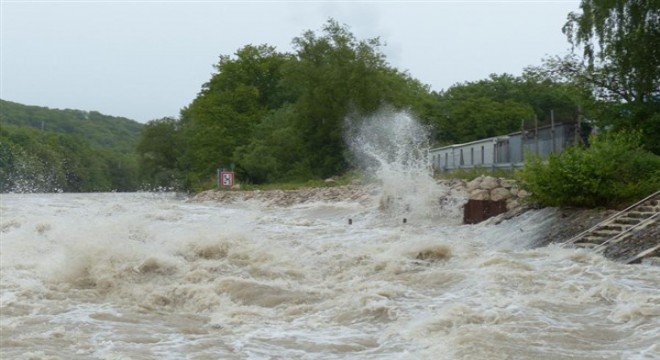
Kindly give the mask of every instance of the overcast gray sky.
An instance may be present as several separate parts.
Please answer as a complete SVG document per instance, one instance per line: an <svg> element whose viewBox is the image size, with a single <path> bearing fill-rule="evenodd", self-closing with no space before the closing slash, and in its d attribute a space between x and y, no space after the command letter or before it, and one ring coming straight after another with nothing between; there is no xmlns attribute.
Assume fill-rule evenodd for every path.
<svg viewBox="0 0 660 360"><path fill-rule="evenodd" d="M28 1L0 0L0 98L30 105L97 111L108 115L121 116L143 122L168 116L178 117L179 111L196 97L202 85L210 79L219 55L230 55L245 45L270 44L282 52L292 51L290 40L308 30L318 31L330 16L344 25L359 39L378 37L387 44L383 49L390 64L437 90L446 89L455 83L485 79L491 73L520 75L526 66L539 65L545 56L566 54L571 49L561 30L568 13L580 9L578 1Z"/></svg>

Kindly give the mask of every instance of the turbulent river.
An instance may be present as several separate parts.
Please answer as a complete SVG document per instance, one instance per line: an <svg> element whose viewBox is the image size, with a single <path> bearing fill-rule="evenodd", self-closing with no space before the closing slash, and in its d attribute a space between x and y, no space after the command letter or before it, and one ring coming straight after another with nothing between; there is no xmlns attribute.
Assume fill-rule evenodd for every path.
<svg viewBox="0 0 660 360"><path fill-rule="evenodd" d="M547 210L530 211L498 224L461 225L461 201L436 184L397 187L384 174L387 161L378 166L382 187L360 200L310 201L283 207L255 199L235 203L195 202L166 193L9 194L1 195L0 302L1 359L660 359L660 267L622 265L586 251L555 247L529 248L546 224ZM424 175L406 177L406 171L398 169L392 179L424 179Z"/></svg>

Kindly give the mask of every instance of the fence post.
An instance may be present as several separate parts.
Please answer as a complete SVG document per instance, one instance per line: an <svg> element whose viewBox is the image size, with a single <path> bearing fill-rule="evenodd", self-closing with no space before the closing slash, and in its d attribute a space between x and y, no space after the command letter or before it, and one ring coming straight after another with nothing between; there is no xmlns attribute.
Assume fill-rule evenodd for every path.
<svg viewBox="0 0 660 360"><path fill-rule="evenodd" d="M524 119L522 119L521 122L521 126L520 151L520 158L521 162L524 162L524 148L525 138Z"/></svg>
<svg viewBox="0 0 660 360"><path fill-rule="evenodd" d="M551 153L555 153L556 149L555 140L555 136L554 117L554 110L552 109L550 110L551 124L551 140L552 144Z"/></svg>
<svg viewBox="0 0 660 360"><path fill-rule="evenodd" d="M536 155L539 155L539 151L538 134L538 119L536 114L534 117L534 122L535 122L534 126L535 126L534 138L535 142L535 151Z"/></svg>

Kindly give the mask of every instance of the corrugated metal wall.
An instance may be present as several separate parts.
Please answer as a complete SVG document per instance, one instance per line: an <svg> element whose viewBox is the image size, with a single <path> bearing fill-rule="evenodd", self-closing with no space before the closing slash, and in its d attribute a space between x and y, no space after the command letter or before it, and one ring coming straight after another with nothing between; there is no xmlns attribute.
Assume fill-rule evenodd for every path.
<svg viewBox="0 0 660 360"><path fill-rule="evenodd" d="M546 158L552 153L560 152L573 143L575 138L575 124L555 124L512 134L484 139L468 143L447 146L430 150L432 165L436 170L447 171L462 168L486 167L501 168L510 168L522 166L526 154L531 153Z"/></svg>

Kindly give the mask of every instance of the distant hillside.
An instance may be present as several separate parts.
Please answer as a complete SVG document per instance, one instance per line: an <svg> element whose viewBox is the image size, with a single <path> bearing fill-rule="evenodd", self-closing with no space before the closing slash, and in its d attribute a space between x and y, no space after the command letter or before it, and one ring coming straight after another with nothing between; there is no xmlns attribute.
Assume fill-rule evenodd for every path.
<svg viewBox="0 0 660 360"><path fill-rule="evenodd" d="M0 99L0 124L39 129L48 132L68 134L82 137L91 145L99 148L126 154L135 152L135 148L139 139L141 130L143 125L133 120L121 117L108 116L95 111L86 111L67 109L63 110L44 107L25 105Z"/></svg>

